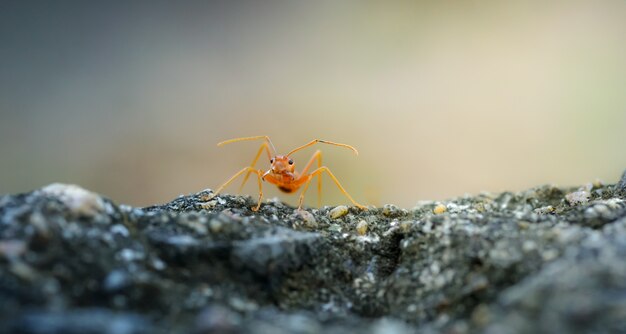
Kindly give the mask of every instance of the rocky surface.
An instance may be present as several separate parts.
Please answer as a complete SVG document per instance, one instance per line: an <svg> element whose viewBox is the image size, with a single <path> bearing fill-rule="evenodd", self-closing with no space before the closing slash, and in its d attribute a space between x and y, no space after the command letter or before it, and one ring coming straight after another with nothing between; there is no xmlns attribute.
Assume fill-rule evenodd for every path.
<svg viewBox="0 0 626 334"><path fill-rule="evenodd" d="M176 199L167 204L141 208L120 205L77 186L54 184L29 193L0 196L0 333L384 333L408 332L440 333L626 332L626 173L617 185L594 184L570 189L543 186L518 193L484 194L441 202L424 202L409 210L389 205L364 211L349 207L296 210L276 200L264 203L259 212L252 212L253 198L223 195L208 201L209 190Z"/></svg>

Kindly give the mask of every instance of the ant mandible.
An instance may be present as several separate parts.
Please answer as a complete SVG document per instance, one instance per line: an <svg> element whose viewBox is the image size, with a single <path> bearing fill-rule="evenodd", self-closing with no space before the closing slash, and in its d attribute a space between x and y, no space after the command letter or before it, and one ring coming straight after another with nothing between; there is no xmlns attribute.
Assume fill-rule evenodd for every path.
<svg viewBox="0 0 626 334"><path fill-rule="evenodd" d="M216 145L219 146L241 141L246 141L263 139L264 141L251 164L238 172L224 183L212 194L207 198L210 200L216 196L239 176L245 173L246 174L240 187L240 192L243 187L252 173L256 174L259 188L259 193L258 204L251 210L258 211L260 207L263 195L262 188L262 180L275 185L282 191L287 193L291 193L296 191L303 186L302 192L299 198L298 210L301 210L305 194L313 177L318 176L318 207L321 202L321 174L325 172L329 175L341 192L356 206L361 209L367 210L366 207L356 202L341 185L338 180L326 166L322 166L322 154L319 149L314 153L304 168L299 174L296 170L294 162L289 156L298 151L318 143L328 144L348 148L358 155L358 151L353 147L349 145L316 139L306 144L294 149L285 155L277 155L276 150L269 137L270 136L252 136L232 139L220 142ZM254 167L264 150L267 154L271 167L267 172ZM309 169L317 159L318 168L309 173Z"/></svg>

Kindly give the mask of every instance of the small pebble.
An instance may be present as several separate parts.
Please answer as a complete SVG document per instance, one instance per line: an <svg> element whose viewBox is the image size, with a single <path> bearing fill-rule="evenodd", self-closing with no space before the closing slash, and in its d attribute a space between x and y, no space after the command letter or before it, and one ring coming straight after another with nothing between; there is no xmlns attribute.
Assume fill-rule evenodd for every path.
<svg viewBox="0 0 626 334"><path fill-rule="evenodd" d="M340 205L331 210L329 213L330 218L335 219L339 218L347 214L348 213L348 209L347 206L341 205Z"/></svg>
<svg viewBox="0 0 626 334"><path fill-rule="evenodd" d="M50 234L49 228L45 218L42 213L38 212L33 212L30 217L30 224L32 224L40 235L45 238L48 238Z"/></svg>
<svg viewBox="0 0 626 334"><path fill-rule="evenodd" d="M97 194L82 188L76 185L68 184L54 183L40 189L41 192L49 196L55 197L65 204L68 208L78 214L88 216L94 216L104 210L104 200Z"/></svg>
<svg viewBox="0 0 626 334"><path fill-rule="evenodd" d="M433 210L433 213L436 214L441 214L447 211L447 210L446 206L442 204L438 204Z"/></svg>
<svg viewBox="0 0 626 334"><path fill-rule="evenodd" d="M236 312L227 307L218 305L212 305L198 314L195 321L195 328L194 333L237 333L241 331L240 329L242 321L241 316Z"/></svg>
<svg viewBox="0 0 626 334"><path fill-rule="evenodd" d="M36 279L38 275L36 271L32 267L25 263L20 261L13 261L9 267L10 272L11 272L18 277L26 281L32 282Z"/></svg>
<svg viewBox="0 0 626 334"><path fill-rule="evenodd" d="M489 323L490 319L492 316L491 314L488 306L484 304L481 304L474 308L474 309L471 315L471 319L472 323L480 327L484 327L485 326Z"/></svg>
<svg viewBox="0 0 626 334"><path fill-rule="evenodd" d="M142 252L133 250L134 249L127 248L123 248L118 254L119 258L124 261L129 262L137 260L142 260L145 256Z"/></svg>
<svg viewBox="0 0 626 334"><path fill-rule="evenodd" d="M129 275L123 271L118 269L119 270L114 270L109 273L104 280L103 287L106 291L111 292L118 291L126 287L131 283Z"/></svg>
<svg viewBox="0 0 626 334"><path fill-rule="evenodd" d="M527 240L523 242L522 246L522 250L525 252L529 252L535 250L537 247L536 243L534 241L530 240Z"/></svg>
<svg viewBox="0 0 626 334"><path fill-rule="evenodd" d="M156 258L151 259L151 264L153 268L160 271L166 268L166 264L160 259L155 257Z"/></svg>
<svg viewBox="0 0 626 334"><path fill-rule="evenodd" d="M474 209L478 212L480 213L485 212L485 204L481 202L474 204Z"/></svg>
<svg viewBox="0 0 626 334"><path fill-rule="evenodd" d="M366 234L368 229L368 223L364 220L360 220L356 227L357 233L362 236Z"/></svg>
<svg viewBox="0 0 626 334"><path fill-rule="evenodd" d="M328 227L328 231L331 232L340 233L342 230L341 226L338 224L332 224Z"/></svg>
<svg viewBox="0 0 626 334"><path fill-rule="evenodd" d="M123 225L119 224L117 224L111 227L111 233L114 234L118 234L124 237L128 237L129 236L129 232L127 228Z"/></svg>
<svg viewBox="0 0 626 334"><path fill-rule="evenodd" d="M302 220L303 221L305 226L309 228L317 228L318 226L317 222L313 214L307 211L303 210L296 210L293 216Z"/></svg>
<svg viewBox="0 0 626 334"><path fill-rule="evenodd" d="M604 186L604 182L602 180L596 179L592 184L592 188L600 188Z"/></svg>
<svg viewBox="0 0 626 334"><path fill-rule="evenodd" d="M534 210L535 213L542 214L550 214L555 212L556 210L553 206L549 205L547 206L541 207Z"/></svg>
<svg viewBox="0 0 626 334"><path fill-rule="evenodd" d="M8 259L13 259L18 257L25 253L27 249L27 246L25 242L20 240L2 240L0 243L0 255Z"/></svg>
<svg viewBox="0 0 626 334"><path fill-rule="evenodd" d="M570 205L574 205L587 203L589 199L590 195L589 191L585 190L578 190L580 191L573 192L565 195L566 199Z"/></svg>
<svg viewBox="0 0 626 334"><path fill-rule="evenodd" d="M182 220L177 220L178 224L185 226L191 229L200 235L206 235L208 231L206 226L196 221L184 220L180 219ZM186 217L187 219L190 217Z"/></svg>
<svg viewBox="0 0 626 334"><path fill-rule="evenodd" d="M258 306L254 301L241 298L237 297L232 297L229 301L230 306L235 310L242 312L244 311L248 311L248 312L257 310Z"/></svg>
<svg viewBox="0 0 626 334"><path fill-rule="evenodd" d="M199 203L199 204L202 209L209 210L213 208L217 205L217 201L215 200L210 200L210 201Z"/></svg>
<svg viewBox="0 0 626 334"><path fill-rule="evenodd" d="M382 213L384 216L391 217L396 217L402 214L402 212L397 206L390 204L385 204L383 207Z"/></svg>
<svg viewBox="0 0 626 334"><path fill-rule="evenodd" d="M210 229L212 233L218 233L222 230L223 226L223 224L220 220L216 219L212 219L209 223L209 229Z"/></svg>
<svg viewBox="0 0 626 334"><path fill-rule="evenodd" d="M547 249L549 250L544 251L541 255L544 261L550 261L554 259L559 255L557 250L551 249Z"/></svg>
<svg viewBox="0 0 626 334"><path fill-rule="evenodd" d="M407 233L415 223L414 221L404 221L400 223L400 228L403 233Z"/></svg>

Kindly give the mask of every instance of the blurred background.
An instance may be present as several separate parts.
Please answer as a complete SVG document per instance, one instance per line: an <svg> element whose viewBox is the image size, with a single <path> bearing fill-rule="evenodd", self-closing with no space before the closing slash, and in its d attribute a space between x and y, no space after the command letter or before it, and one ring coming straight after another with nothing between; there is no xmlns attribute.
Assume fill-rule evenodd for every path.
<svg viewBox="0 0 626 334"><path fill-rule="evenodd" d="M616 182L626 165L626 1L508 1L504 2L450 1L440 2L336 1L150 2L130 1L5 1L0 2L0 193L24 192L52 182L74 183L101 193L119 202L139 206L168 201L179 195L215 188L251 161L261 142L242 142L216 148L218 141L241 136L269 135L280 153L317 138L351 144L359 149L359 157L342 148L320 145L294 154L296 164L304 165L316 148L324 151L324 161L358 202L376 205L391 203L410 208L420 200L435 200L484 191L522 190L539 184L578 185L593 181ZM322 204L349 203L326 176ZM266 195L295 203L298 196L283 194L266 184ZM256 196L256 184L253 179L242 192ZM306 203L316 205L316 189L310 188ZM236 194L239 181L225 191ZM266 169L269 163L261 159L258 167Z"/></svg>

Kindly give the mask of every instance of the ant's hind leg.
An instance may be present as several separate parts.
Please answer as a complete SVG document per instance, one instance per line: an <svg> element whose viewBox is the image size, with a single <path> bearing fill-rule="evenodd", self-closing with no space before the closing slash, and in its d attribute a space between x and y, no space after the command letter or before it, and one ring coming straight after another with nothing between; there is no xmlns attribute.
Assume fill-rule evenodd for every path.
<svg viewBox="0 0 626 334"><path fill-rule="evenodd" d="M215 197L225 188L231 183L239 176L250 169L250 167L245 167L230 178L213 192L208 198L209 200Z"/></svg>
<svg viewBox="0 0 626 334"><path fill-rule="evenodd" d="M318 170L322 165L322 152L318 149L312 156L301 172L301 175L306 175L308 171L314 162L316 160L317 160ZM318 207L321 207L321 203L322 181L322 175L318 173L317 181L318 179L317 185L318 183ZM300 206L301 208L301 203Z"/></svg>
<svg viewBox="0 0 626 334"><path fill-rule="evenodd" d="M356 206L361 209L366 210L368 209L366 207L356 202L350 195L342 186L338 180L327 167L323 166L310 173L307 177L309 177L304 186L304 188L300 197L299 210L301 206L304 196L304 194L308 188L309 185L312 178L313 177L320 174L324 172L328 173L328 174L342 193Z"/></svg>
<svg viewBox="0 0 626 334"><path fill-rule="evenodd" d="M251 210L256 211L260 208L261 201L263 196L262 189L262 181L261 177L262 175L262 171L253 168L248 166L239 171L223 184L213 193L209 196L207 200L210 200L214 198L225 188L230 184L239 176L246 172L251 173L256 173L257 177L259 189L259 197L258 202L256 207Z"/></svg>

